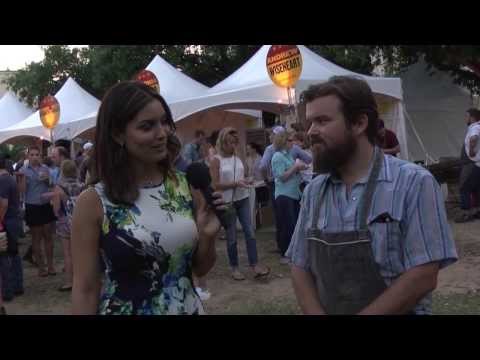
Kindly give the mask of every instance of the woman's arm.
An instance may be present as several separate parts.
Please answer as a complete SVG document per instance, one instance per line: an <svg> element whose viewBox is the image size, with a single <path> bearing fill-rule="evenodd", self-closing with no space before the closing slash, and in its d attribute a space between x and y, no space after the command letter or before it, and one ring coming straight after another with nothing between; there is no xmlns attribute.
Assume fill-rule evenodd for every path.
<svg viewBox="0 0 480 360"><path fill-rule="evenodd" d="M201 277L207 274L214 265L216 260L215 239L220 229L220 224L213 211L208 206L202 194L198 191L191 188L191 190L194 206L195 214L195 218L198 230L198 244L192 259L192 268L196 276ZM220 193L214 193L214 196L218 199L215 203L220 206L223 204Z"/></svg>
<svg viewBox="0 0 480 360"><path fill-rule="evenodd" d="M79 197L76 203L72 219L71 244L73 267L72 315L91 315L96 314L98 305L101 287L99 248L99 239L103 218L103 209L100 200L94 189L90 189L83 192Z"/></svg>
<svg viewBox="0 0 480 360"><path fill-rule="evenodd" d="M295 162L291 167L287 169L284 162L281 157L282 155L278 156L274 155L272 162L272 171L275 178L279 178L283 182L288 181L293 175L302 170L306 167L303 163Z"/></svg>

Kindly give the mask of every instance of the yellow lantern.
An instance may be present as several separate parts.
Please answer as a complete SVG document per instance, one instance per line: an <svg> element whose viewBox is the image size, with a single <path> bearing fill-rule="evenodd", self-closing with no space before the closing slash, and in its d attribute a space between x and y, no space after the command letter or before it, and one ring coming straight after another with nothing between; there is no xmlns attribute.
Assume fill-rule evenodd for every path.
<svg viewBox="0 0 480 360"><path fill-rule="evenodd" d="M148 70L142 70L136 75L135 80L142 82L148 86L152 88L157 92L160 93L160 87L159 82L157 78L154 73Z"/></svg>
<svg viewBox="0 0 480 360"><path fill-rule="evenodd" d="M40 119L44 127L51 130L56 126L59 120L60 116L60 106L58 102L54 96L48 95L40 102L39 111L40 115Z"/></svg>
<svg viewBox="0 0 480 360"><path fill-rule="evenodd" d="M271 80L279 87L290 88L294 86L300 77L302 69L302 59L300 51L296 45L272 45L267 54L266 62L267 70Z"/></svg>

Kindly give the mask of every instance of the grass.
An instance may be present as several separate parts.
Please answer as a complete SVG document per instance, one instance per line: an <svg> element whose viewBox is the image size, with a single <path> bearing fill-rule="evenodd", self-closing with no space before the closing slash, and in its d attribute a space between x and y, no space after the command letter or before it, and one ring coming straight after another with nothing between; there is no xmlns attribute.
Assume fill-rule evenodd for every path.
<svg viewBox="0 0 480 360"><path fill-rule="evenodd" d="M276 300L268 303L264 302L256 301L238 305L233 306L227 309L222 315L300 315L300 310L296 302L289 299L287 300Z"/></svg>
<svg viewBox="0 0 480 360"><path fill-rule="evenodd" d="M457 294L441 295L435 294L433 297L433 315L480 315L480 295L469 293L471 294Z"/></svg>

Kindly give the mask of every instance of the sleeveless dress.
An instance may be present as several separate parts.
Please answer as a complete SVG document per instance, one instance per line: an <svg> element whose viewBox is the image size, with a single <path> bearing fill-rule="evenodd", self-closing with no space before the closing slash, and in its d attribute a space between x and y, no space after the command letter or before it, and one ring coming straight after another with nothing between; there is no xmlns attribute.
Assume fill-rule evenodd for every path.
<svg viewBox="0 0 480 360"><path fill-rule="evenodd" d="M204 314L203 304L194 289L192 277L192 257L197 241L197 229L193 218L191 193L184 174L176 172L178 184L168 178L162 185L139 189L141 194L133 206L117 205L110 202L105 195L103 184L98 182L94 187L102 202L104 213L104 217L100 240L100 250L105 276L98 313L107 315L120 314L144 315L185 314Z"/></svg>

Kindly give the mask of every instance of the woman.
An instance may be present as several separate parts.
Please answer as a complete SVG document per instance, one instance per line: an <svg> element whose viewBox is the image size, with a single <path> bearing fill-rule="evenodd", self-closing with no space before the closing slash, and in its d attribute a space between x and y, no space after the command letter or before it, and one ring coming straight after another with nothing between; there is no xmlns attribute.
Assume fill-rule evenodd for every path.
<svg viewBox="0 0 480 360"><path fill-rule="evenodd" d="M277 231L279 232L279 243L281 255L280 263L284 264L288 264L288 259L284 256L289 246L298 217L300 206L300 200L301 194L300 190L301 178L300 172L308 167L300 160L295 161L289 152L293 144L294 139L291 133L284 131L274 135L273 143L276 150L272 158L272 172L275 183L275 201L278 219Z"/></svg>
<svg viewBox="0 0 480 360"><path fill-rule="evenodd" d="M164 99L150 87L139 82L129 81L116 84L106 94L101 104L97 119L94 154L95 174L99 181L83 192L77 200L72 221L73 291L73 314L204 314L203 306L193 287L192 274L203 276L213 267L216 257L214 240L220 225L213 212L208 209L200 193L189 188L185 176L173 168L174 154L169 142L174 129L171 112ZM101 291L100 257L104 270L104 283ZM222 201L217 198L215 205L221 210ZM192 204L196 210L195 219L192 209Z"/></svg>
<svg viewBox="0 0 480 360"><path fill-rule="evenodd" d="M245 239L249 264L254 274L255 279L267 276L271 270L258 264L256 242L253 232L250 213L249 193L248 188L252 185L246 182L244 175L244 167L241 159L235 154L238 143L238 131L231 127L228 127L221 130L217 141L217 155L211 162L210 168L213 185L215 189L223 192L223 200L234 208L243 230ZM234 280L244 280L245 276L240 272L239 267L236 237L236 221L232 220L230 225L226 230L228 259L232 270L232 276Z"/></svg>
<svg viewBox="0 0 480 360"><path fill-rule="evenodd" d="M25 220L31 231L32 239L32 243L33 257L38 267L38 275L41 277L52 276L56 275L53 253L54 249L53 235L53 224L56 219L53 212L53 208L44 194L49 192L50 180L50 169L45 165L40 163L40 149L34 146L29 148L28 153L28 165L24 166L19 172L24 175L20 177L20 184L19 189L23 196L25 203ZM45 265L41 247L44 247L47 261L47 268Z"/></svg>
<svg viewBox="0 0 480 360"><path fill-rule="evenodd" d="M260 168L260 164L263 154L261 146L257 144L252 142L252 143L247 144L246 151L246 174L247 178L251 178L255 181L262 181L263 179Z"/></svg>
<svg viewBox="0 0 480 360"><path fill-rule="evenodd" d="M61 165L59 183L55 186L54 193L58 196L55 196L53 202L54 212L58 219L56 226L57 237L61 239L63 246L64 262L64 266L67 282L57 290L63 292L72 290L72 279L73 275L71 253L71 218L76 200L80 193L85 189L85 185L77 180L77 168L75 162L67 159L63 161Z"/></svg>

